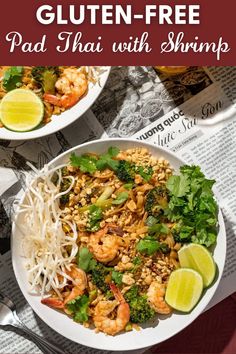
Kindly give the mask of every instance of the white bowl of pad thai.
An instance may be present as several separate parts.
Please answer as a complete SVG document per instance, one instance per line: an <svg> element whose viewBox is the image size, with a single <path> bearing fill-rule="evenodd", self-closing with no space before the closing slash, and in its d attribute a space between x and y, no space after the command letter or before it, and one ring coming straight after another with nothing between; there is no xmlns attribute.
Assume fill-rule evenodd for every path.
<svg viewBox="0 0 236 354"><path fill-rule="evenodd" d="M87 143L69 150L55 159L41 171L37 171L33 166L27 189L21 201L13 224L12 241L12 261L17 281L27 301L44 322L65 337L84 345L103 350L133 350L157 344L175 335L197 318L208 304L216 291L223 271L226 251L226 238L224 224L212 191L213 181L206 178L198 166L188 166L174 154L156 146L138 141L126 139L111 139ZM188 250L199 266L188 264ZM201 262L208 265L203 275ZM192 186L198 190L194 197ZM188 209L190 198L193 205ZM179 291L176 286L176 274ZM185 292L186 284L189 291Z"/></svg>
<svg viewBox="0 0 236 354"><path fill-rule="evenodd" d="M100 66L25 66L0 66L0 139L15 140L23 140L36 138L51 134L66 127L84 114L91 106L100 94L104 87L110 72L110 67Z"/></svg>

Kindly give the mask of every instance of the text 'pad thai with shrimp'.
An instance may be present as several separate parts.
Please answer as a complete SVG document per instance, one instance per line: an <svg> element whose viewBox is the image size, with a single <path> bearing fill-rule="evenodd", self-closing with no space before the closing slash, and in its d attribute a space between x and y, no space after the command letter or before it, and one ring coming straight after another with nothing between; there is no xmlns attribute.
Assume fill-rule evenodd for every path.
<svg viewBox="0 0 236 354"><path fill-rule="evenodd" d="M176 310L188 313L197 304L203 292L214 280L216 265L208 248L216 242L217 232L217 205L213 196L212 187L215 181L206 179L198 166L181 166L179 174L175 174L168 161L160 157L155 159L146 148L135 148L122 151L115 147L111 147L102 156L92 152L79 156L73 153L68 164L51 169L46 166L42 171L36 171L36 178L28 182L28 189L24 203L21 207L23 221L19 226L23 234L23 246L31 291L41 294L43 304L62 311L86 327L112 335L125 331L129 331L147 322L151 325L160 316L169 315Z"/></svg>

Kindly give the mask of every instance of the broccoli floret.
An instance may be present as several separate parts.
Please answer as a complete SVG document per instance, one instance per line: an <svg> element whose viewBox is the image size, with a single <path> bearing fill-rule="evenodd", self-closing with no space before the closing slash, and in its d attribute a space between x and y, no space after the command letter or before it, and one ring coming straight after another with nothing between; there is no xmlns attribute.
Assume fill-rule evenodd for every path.
<svg viewBox="0 0 236 354"><path fill-rule="evenodd" d="M55 84L58 78L59 74L59 70L58 66L37 66L32 69L32 76L35 81L41 86L44 92L44 93L55 94Z"/></svg>
<svg viewBox="0 0 236 354"><path fill-rule="evenodd" d="M115 168L114 170L118 178L122 181L128 183L133 183L135 178L135 174L139 174L144 180L148 182L151 178L153 173L153 168L149 167L138 166L125 160L120 160L118 164Z"/></svg>
<svg viewBox="0 0 236 354"><path fill-rule="evenodd" d="M130 318L131 322L136 323L143 323L147 321L155 316L155 312L148 304L146 296L142 295L144 296L139 296L135 299L133 299L129 305L130 307Z"/></svg>
<svg viewBox="0 0 236 354"><path fill-rule="evenodd" d="M158 186L149 191L146 197L145 209L148 213L149 217L150 216L158 217L167 208L168 204L168 193L166 188L162 186Z"/></svg>
<svg viewBox="0 0 236 354"><path fill-rule="evenodd" d="M130 308L130 318L131 322L136 323L143 323L147 321L155 316L155 311L149 306L146 295L138 295L138 286L134 286L125 294L125 298Z"/></svg>
<svg viewBox="0 0 236 354"><path fill-rule="evenodd" d="M126 292L124 296L126 301L129 303L138 296L138 287L139 286L135 285L133 286Z"/></svg>
<svg viewBox="0 0 236 354"><path fill-rule="evenodd" d="M122 181L128 183L134 182L135 174L135 165L125 160L120 160L115 172L116 172L117 177Z"/></svg>
<svg viewBox="0 0 236 354"><path fill-rule="evenodd" d="M109 275L110 273L110 269L106 267L102 264L101 263L97 263L97 264L91 272L92 278L93 283L104 293L108 293L110 289L107 283L106 284L106 279Z"/></svg>
<svg viewBox="0 0 236 354"><path fill-rule="evenodd" d="M147 182L149 182L152 177L153 173L153 171L152 167L149 166L149 167L138 166L136 169L138 174Z"/></svg>

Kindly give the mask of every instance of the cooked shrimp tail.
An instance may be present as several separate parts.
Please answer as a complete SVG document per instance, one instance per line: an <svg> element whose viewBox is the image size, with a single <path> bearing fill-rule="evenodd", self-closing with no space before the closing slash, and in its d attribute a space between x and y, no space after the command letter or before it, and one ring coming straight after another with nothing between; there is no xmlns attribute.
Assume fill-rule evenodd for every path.
<svg viewBox="0 0 236 354"><path fill-rule="evenodd" d="M112 301L102 301L98 303L95 309L94 318L94 323L97 329L107 334L114 335L120 332L125 329L125 327L129 321L130 317L130 309L128 304L125 300L119 289L115 285L114 283L110 283L110 288L114 295L116 300ZM109 316L114 310L117 306L117 313L115 319L110 319Z"/></svg>
<svg viewBox="0 0 236 354"><path fill-rule="evenodd" d="M45 298L41 300L41 303L50 307L58 309L64 309L64 302L58 298L48 297L49 298Z"/></svg>
<svg viewBox="0 0 236 354"><path fill-rule="evenodd" d="M61 101L60 97L56 96L52 94L45 93L43 96L43 99L47 102L54 105L61 107L62 105L61 106Z"/></svg>
<svg viewBox="0 0 236 354"><path fill-rule="evenodd" d="M81 269L73 265L69 271L67 271L67 275L71 278L72 283L78 288L80 289L81 293L83 293L87 286L87 277L85 272Z"/></svg>
<svg viewBox="0 0 236 354"><path fill-rule="evenodd" d="M82 292L81 289L77 287L74 287L72 290L65 299L64 301L64 305L65 305L69 302L73 300L79 296L81 296L83 294L83 290Z"/></svg>
<svg viewBox="0 0 236 354"><path fill-rule="evenodd" d="M66 297L62 300L58 298L51 297L45 298L41 300L41 303L54 308L66 310L66 304L84 293L84 292L87 287L87 278L85 272L81 269L74 266L71 269L67 271L67 274L71 279L74 285L70 292L68 293Z"/></svg>
<svg viewBox="0 0 236 354"><path fill-rule="evenodd" d="M167 304L164 298L165 297L166 287L165 285L160 283L156 281L153 281L149 287L147 294L150 305L157 313L162 314L169 314L172 312L172 308Z"/></svg>
<svg viewBox="0 0 236 354"><path fill-rule="evenodd" d="M112 292L116 300L120 302L118 303L124 303L125 301L125 300L122 294L115 284L114 283L110 283L109 285Z"/></svg>
<svg viewBox="0 0 236 354"><path fill-rule="evenodd" d="M76 93L77 92L72 92L65 95L61 97L61 98L57 96L50 94L44 94L43 98L44 98L45 101L59 107L68 108L73 106L78 101L78 97Z"/></svg>

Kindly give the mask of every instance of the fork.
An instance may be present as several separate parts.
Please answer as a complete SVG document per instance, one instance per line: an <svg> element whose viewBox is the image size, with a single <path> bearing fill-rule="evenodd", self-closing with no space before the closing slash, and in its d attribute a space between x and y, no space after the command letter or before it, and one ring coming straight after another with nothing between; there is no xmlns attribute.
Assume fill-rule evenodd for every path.
<svg viewBox="0 0 236 354"><path fill-rule="evenodd" d="M0 293L0 326L11 326L21 330L21 331L29 337L33 339L40 349L47 353L54 354L65 354L65 351L62 350L53 344L43 338L32 331L27 327L25 325L19 318L16 311L16 307L14 303L8 298Z"/></svg>

